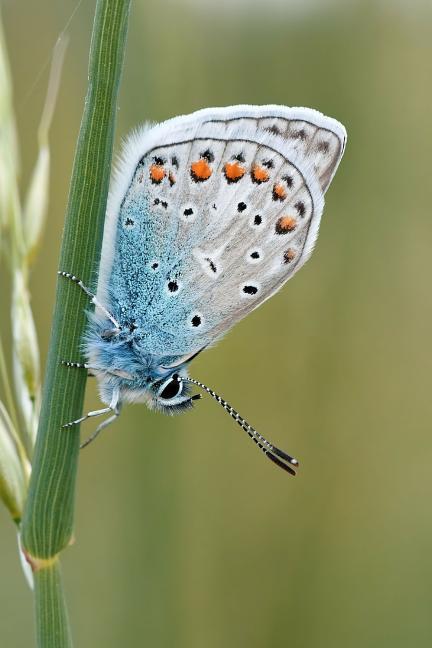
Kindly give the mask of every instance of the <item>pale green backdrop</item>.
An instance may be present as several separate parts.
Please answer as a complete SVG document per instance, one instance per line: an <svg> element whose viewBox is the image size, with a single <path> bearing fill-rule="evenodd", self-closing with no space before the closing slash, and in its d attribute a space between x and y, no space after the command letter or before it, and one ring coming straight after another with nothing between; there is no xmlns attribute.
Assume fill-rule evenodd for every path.
<svg viewBox="0 0 432 648"><path fill-rule="evenodd" d="M429 647L432 641L431 398L431 189L432 11L426 2L266 0L262 2L134 1L118 116L118 137L144 119L158 120L206 106L240 103L280 103L315 107L345 122L349 136L347 152L329 193L318 246L310 262L283 291L235 328L217 347L197 358L191 373L220 392L261 431L301 460L301 474L294 480L272 466L216 404L206 399L184 417L166 418L138 406L126 408L119 422L81 456L76 521L76 544L64 554L64 576L76 642L80 648L150 647L155 648L384 648ZM33 276L34 309L44 358L49 332L59 244L73 152L86 84L86 63L94 2L83 0L68 29L70 42L52 134L53 168L51 206L43 249ZM5 0L1 3L12 68L22 150L23 181L27 180L36 152L36 129L45 93L46 73L34 84L76 2ZM9 648L33 645L32 602L17 561L14 530L4 510L0 509L0 645ZM1 313L7 324L7 299L3 277ZM89 384L87 407L97 404L95 387Z"/></svg>

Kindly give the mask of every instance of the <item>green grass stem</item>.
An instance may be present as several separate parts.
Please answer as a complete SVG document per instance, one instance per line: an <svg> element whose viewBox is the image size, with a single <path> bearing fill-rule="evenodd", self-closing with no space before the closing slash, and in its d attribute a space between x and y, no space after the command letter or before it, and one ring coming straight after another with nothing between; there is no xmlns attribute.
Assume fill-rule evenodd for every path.
<svg viewBox="0 0 432 648"><path fill-rule="evenodd" d="M48 564L34 573L34 590L35 600L37 645L41 647L72 648L71 632L65 600L62 586L60 569L57 559L53 562Z"/></svg>
<svg viewBox="0 0 432 648"><path fill-rule="evenodd" d="M87 372L69 370L59 364L62 359L75 360L81 357L80 345L86 322L85 310L90 304L76 285L61 278L58 282L47 366L43 391L41 413L28 498L23 516L22 543L28 557L35 570L37 584L36 609L39 645L44 648L71 646L57 566L56 556L70 541L73 531L75 487L79 450L79 427L66 430L61 425L80 417L82 410ZM71 272L82 279L88 286L92 284L94 270L98 265L101 246L112 156L112 150L118 90L125 48L130 0L97 0L89 61L89 83L74 161L60 257L59 269Z"/></svg>

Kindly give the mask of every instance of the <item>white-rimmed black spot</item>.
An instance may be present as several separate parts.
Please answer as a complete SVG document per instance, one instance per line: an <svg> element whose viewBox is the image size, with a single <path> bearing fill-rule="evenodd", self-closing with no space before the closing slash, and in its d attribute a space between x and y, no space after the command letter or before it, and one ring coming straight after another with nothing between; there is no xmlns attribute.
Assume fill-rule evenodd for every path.
<svg viewBox="0 0 432 648"><path fill-rule="evenodd" d="M306 208L304 202L302 201L297 201L294 206L296 209L299 215L302 217L304 216L306 212Z"/></svg>
<svg viewBox="0 0 432 648"><path fill-rule="evenodd" d="M158 269L159 265L159 263L157 262L153 262L151 265L151 269L155 271L156 270Z"/></svg>
<svg viewBox="0 0 432 648"><path fill-rule="evenodd" d="M207 160L207 162L211 163L214 161L215 157L213 153L210 149L207 149L201 153L200 156L202 158L206 160Z"/></svg>
<svg viewBox="0 0 432 648"><path fill-rule="evenodd" d="M191 320L191 323L193 327L199 327L201 324L201 317L198 315L194 315Z"/></svg>
<svg viewBox="0 0 432 648"><path fill-rule="evenodd" d="M260 257L260 255L258 251L253 251L250 255L251 258L255 260L259 259Z"/></svg>
<svg viewBox="0 0 432 648"><path fill-rule="evenodd" d="M179 288L178 283L175 281L169 281L168 284L168 290L172 293L177 292Z"/></svg>
<svg viewBox="0 0 432 648"><path fill-rule="evenodd" d="M165 201L158 198L155 198L153 202L153 203L155 206L160 205L164 208L167 209L168 205L169 204Z"/></svg>
<svg viewBox="0 0 432 648"><path fill-rule="evenodd" d="M330 145L328 141L323 140L319 142L317 147L318 151L325 153L329 153L328 152L330 148Z"/></svg>
<svg viewBox="0 0 432 648"><path fill-rule="evenodd" d="M217 273L217 267L213 260L210 258L208 257L204 259L209 265L210 268L213 273Z"/></svg>
<svg viewBox="0 0 432 648"><path fill-rule="evenodd" d="M288 175L286 175L282 177L282 180L285 181L288 187L288 188L292 188L294 183L292 176Z"/></svg>
<svg viewBox="0 0 432 648"><path fill-rule="evenodd" d="M191 208L186 208L183 213L185 217L186 216L190 216L193 215L193 209Z"/></svg>
<svg viewBox="0 0 432 648"><path fill-rule="evenodd" d="M243 202L239 202L237 208L240 213L247 209L247 205Z"/></svg>
<svg viewBox="0 0 432 648"><path fill-rule="evenodd" d="M291 136L295 139L298 139L302 141L306 140L307 136L307 134L305 130L304 129L300 129L298 130L293 132Z"/></svg>
<svg viewBox="0 0 432 648"><path fill-rule="evenodd" d="M245 285L242 290L243 290L244 293L250 295L254 295L258 292L258 288L256 286L252 285Z"/></svg>
<svg viewBox="0 0 432 648"><path fill-rule="evenodd" d="M265 130L267 130L273 134L278 135L282 134L281 133L281 131L279 128L275 123L268 128Z"/></svg>

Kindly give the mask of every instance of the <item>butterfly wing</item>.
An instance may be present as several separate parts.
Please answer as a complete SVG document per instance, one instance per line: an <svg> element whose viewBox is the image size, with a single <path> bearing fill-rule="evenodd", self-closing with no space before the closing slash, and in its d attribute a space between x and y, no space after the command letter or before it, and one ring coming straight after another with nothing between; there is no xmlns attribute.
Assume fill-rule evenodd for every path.
<svg viewBox="0 0 432 648"><path fill-rule="evenodd" d="M121 324L139 330L145 349L156 355L181 355L191 353L213 342L244 316L277 291L308 260L317 236L326 191L344 152L346 134L342 124L313 110L302 108L240 106L199 111L191 115L177 118L132 135L125 149L110 198L105 230L98 289L98 298L109 307Z"/></svg>

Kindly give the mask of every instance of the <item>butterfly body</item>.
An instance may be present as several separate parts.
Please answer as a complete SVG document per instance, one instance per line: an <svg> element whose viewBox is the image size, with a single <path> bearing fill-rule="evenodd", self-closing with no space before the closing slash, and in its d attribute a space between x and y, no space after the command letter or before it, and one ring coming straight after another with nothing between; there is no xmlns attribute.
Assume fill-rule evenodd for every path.
<svg viewBox="0 0 432 648"><path fill-rule="evenodd" d="M139 401L171 413L191 406L187 369L191 358L216 341L237 322L277 291L310 257L317 235L326 191L345 149L346 132L340 123L311 109L279 106L240 106L202 110L131 134L118 165L109 199L96 295L96 312L90 318L85 345L88 364L99 380L102 401L108 404Z"/></svg>
<svg viewBox="0 0 432 648"><path fill-rule="evenodd" d="M149 346L146 335L141 332L139 327L131 331L125 323L120 332L112 336L107 321L96 316L91 316L85 342L85 346L88 363L94 374L98 378L101 400L108 405L113 399L117 402L144 403L150 408L155 408L172 413L190 407L191 403L189 399L184 397L189 391L186 385L182 392L183 397L178 403L170 399L170 407L167 411L160 400L155 397L160 388L167 382L174 373L186 376L186 363L178 362L178 356L153 354L148 350ZM170 367L171 363L175 363L175 368Z"/></svg>

